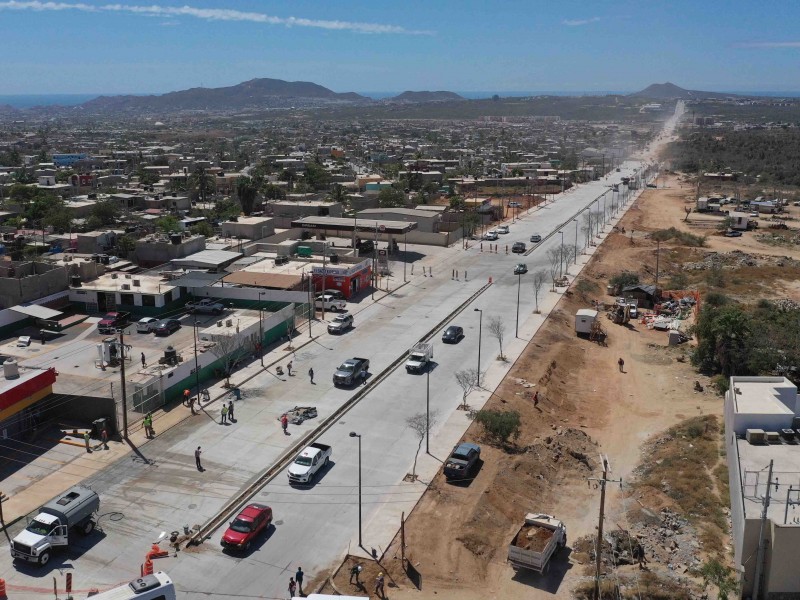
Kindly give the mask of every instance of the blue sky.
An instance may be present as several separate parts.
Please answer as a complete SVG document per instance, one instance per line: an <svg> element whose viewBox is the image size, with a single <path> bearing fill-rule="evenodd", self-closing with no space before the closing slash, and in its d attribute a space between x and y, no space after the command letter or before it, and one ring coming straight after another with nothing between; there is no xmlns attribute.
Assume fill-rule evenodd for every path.
<svg viewBox="0 0 800 600"><path fill-rule="evenodd" d="M638 90L653 82L671 81L687 89L800 91L800 1L767 2L707 0L667 2L631 1L453 0L344 0L275 2L271 0L158 0L101 2L94 0L0 0L0 38L3 44L3 59L0 63L0 94L109 93L159 93L199 86L219 87L259 77L312 81L338 91L390 91L440 89L463 91L544 90L579 91Z"/></svg>

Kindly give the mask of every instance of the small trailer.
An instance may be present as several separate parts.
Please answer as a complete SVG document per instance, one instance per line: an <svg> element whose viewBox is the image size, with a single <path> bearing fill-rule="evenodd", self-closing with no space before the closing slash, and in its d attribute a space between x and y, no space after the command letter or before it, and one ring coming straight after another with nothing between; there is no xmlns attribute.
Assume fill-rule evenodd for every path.
<svg viewBox="0 0 800 600"><path fill-rule="evenodd" d="M597 319L599 312L593 309L581 309L576 312L575 321L575 330L576 334L589 336L592 331L592 326Z"/></svg>

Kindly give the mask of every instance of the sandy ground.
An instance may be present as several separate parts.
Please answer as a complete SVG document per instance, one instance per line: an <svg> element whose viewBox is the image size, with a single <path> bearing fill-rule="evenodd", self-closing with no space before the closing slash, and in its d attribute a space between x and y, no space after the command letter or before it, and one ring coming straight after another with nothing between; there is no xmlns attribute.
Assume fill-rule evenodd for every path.
<svg viewBox="0 0 800 600"><path fill-rule="evenodd" d="M619 225L618 232L610 234L581 277L585 284L574 283L489 402L487 408L517 410L522 416L523 430L513 452L506 453L488 444L479 426L473 425L463 438L481 444L483 464L474 479L462 484L449 484L439 474L405 524L406 556L421 575L421 590L416 589L402 572L400 540L396 539L380 565L370 564L365 572L366 589L350 586L346 567L334 579L341 594L372 592L376 570L387 572L387 598L570 598L572 588L592 571L568 551L553 562L547 577L515 572L505 562L507 546L528 511L554 514L567 524L570 541L595 533L599 508L599 490L587 480L600 475L600 453L609 457L612 478L628 481L642 457L640 448L649 437L691 416L722 414L722 399L711 390L707 379L695 373L688 361L689 346L668 347L666 333L649 330L639 322L623 326L602 320L608 335L606 347L573 335L574 311L591 306L591 300L612 300L604 293L609 277L625 269L639 272L644 284L655 274L656 243L647 237L648 232L671 227L694 233L710 233L706 249L690 249L661 243L661 274L684 260L697 260L709 252L740 250L759 255L800 257L800 250L777 248L756 241L750 232L738 239L714 235L714 225L693 222L710 220L693 213L685 223L684 206L693 204L695 190L674 176L659 179L658 190L646 190ZM606 504L606 528L628 528L629 511L638 504L627 487L610 486ZM788 273L786 280L775 279L774 296L797 296L800 286ZM532 395L538 389L542 401L534 407ZM624 358L624 373L618 369L617 359ZM694 392L695 380L706 390ZM653 498L653 511L662 499Z"/></svg>

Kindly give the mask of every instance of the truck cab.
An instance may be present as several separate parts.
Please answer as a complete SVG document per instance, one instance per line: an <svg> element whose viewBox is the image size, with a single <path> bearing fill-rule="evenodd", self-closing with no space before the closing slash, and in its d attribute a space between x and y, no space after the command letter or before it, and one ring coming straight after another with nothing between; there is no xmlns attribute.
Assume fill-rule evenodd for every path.
<svg viewBox="0 0 800 600"><path fill-rule="evenodd" d="M288 469L288 475L290 484L306 484L311 483L318 473L328 465L332 451L331 446L315 442L304 449L295 459Z"/></svg>
<svg viewBox="0 0 800 600"><path fill-rule="evenodd" d="M409 350L408 358L405 364L406 371L409 373L420 373L426 371L430 366L433 356L433 348L432 344L426 343L419 343Z"/></svg>

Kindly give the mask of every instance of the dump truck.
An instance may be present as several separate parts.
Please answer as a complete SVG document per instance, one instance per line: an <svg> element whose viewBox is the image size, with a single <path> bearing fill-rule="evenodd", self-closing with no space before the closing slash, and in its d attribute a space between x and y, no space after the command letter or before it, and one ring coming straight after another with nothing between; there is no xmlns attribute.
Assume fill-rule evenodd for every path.
<svg viewBox="0 0 800 600"><path fill-rule="evenodd" d="M549 567L549 562L553 555L565 547L567 542L567 535L566 526L559 520L552 516L544 514L528 513L522 526L512 539L508 553L508 562L516 569L526 569L541 573L546 573Z"/></svg>
<svg viewBox="0 0 800 600"><path fill-rule="evenodd" d="M70 529L75 529L88 536L95 528L94 514L99 510L100 499L96 492L84 486L75 486L57 496L40 508L37 515L28 521L28 526L12 540L11 549L12 558L16 558L31 562L36 562L42 566L49 562L53 549L68 546L70 542Z"/></svg>
<svg viewBox="0 0 800 600"><path fill-rule="evenodd" d="M409 350L409 354L405 366L407 373L418 373L423 372L428 369L433 358L433 346L429 343L421 342L416 344Z"/></svg>

